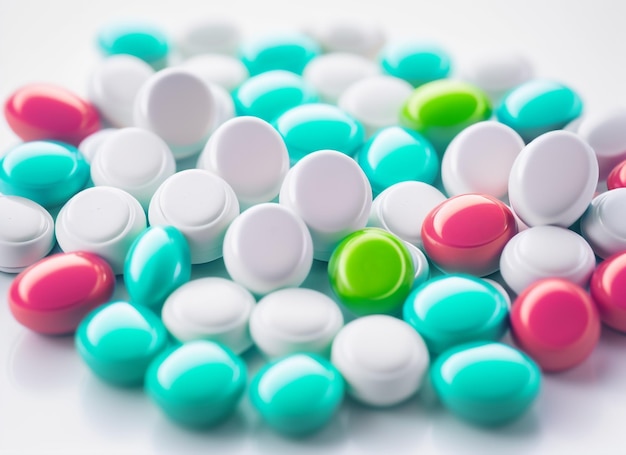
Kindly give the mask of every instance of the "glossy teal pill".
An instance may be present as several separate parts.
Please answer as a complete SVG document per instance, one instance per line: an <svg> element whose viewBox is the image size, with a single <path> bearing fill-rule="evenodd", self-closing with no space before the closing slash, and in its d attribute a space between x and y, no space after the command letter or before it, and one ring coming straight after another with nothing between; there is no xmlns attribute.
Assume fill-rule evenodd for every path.
<svg viewBox="0 0 626 455"><path fill-rule="evenodd" d="M370 182L374 195L378 194L393 184L405 181L419 181L431 184L436 178L439 171L439 158L434 148L429 141L417 132L401 127L394 126L382 129L373 135L364 145L358 154L358 162Z"/></svg>
<svg viewBox="0 0 626 455"><path fill-rule="evenodd" d="M107 56L121 54L128 54L143 60L157 69L164 67L166 63L166 59L170 48L167 37L159 28L153 25L144 23L137 23L123 22L110 24L100 29L97 36L97 43L102 53Z"/></svg>
<svg viewBox="0 0 626 455"><path fill-rule="evenodd" d="M169 295L181 285L189 281L191 274L191 258L188 242L179 230L171 226L153 226L144 231L134 242L126 255L124 274L124 281L132 303L146 306L158 312Z"/></svg>
<svg viewBox="0 0 626 455"><path fill-rule="evenodd" d="M532 405L539 393L541 385L541 374L538 365L523 353L509 346L499 343L476 342L458 346L445 352L436 360L431 369L431 378L435 391L446 408L459 417L476 424L490 426L505 424L521 416Z"/></svg>
<svg viewBox="0 0 626 455"><path fill-rule="evenodd" d="M234 91L232 95L238 116L255 116L270 122L287 110L302 104L316 102L318 98L314 90L299 75L283 70L276 70L266 72L250 78Z"/></svg>
<svg viewBox="0 0 626 455"><path fill-rule="evenodd" d="M143 383L146 370L153 359L168 346L168 334L159 317L147 308L132 305L122 301L116 301L97 308L85 317L78 327L75 338L78 353L90 369L103 380L118 386L137 386Z"/></svg>
<svg viewBox="0 0 626 455"><path fill-rule="evenodd" d="M403 319L417 330L426 343L432 355L437 355L454 346L473 341L497 341L504 335L508 327L508 318L509 312L507 300L496 288L484 280L469 275L451 274L431 279L424 283L413 291L406 300L403 309Z"/></svg>
<svg viewBox="0 0 626 455"><path fill-rule="evenodd" d="M558 82L547 80L531 80L515 88L504 97L495 111L498 120L512 128L521 135L525 142L529 142L540 135L553 130L561 129L581 115L583 108L582 100L572 89Z"/></svg>
<svg viewBox="0 0 626 455"><path fill-rule="evenodd" d="M314 432L322 428L336 412L344 397L344 381L340 373L329 361L318 355L301 353L284 357L266 365L255 375L250 386L251 402L269 426L281 433L293 436L303 436Z"/></svg>
<svg viewBox="0 0 626 455"><path fill-rule="evenodd" d="M407 41L405 42L391 43L384 48L379 56L380 64L384 72L394 76L405 80L414 86L418 86L429 82L447 77L450 72L451 66L451 61L450 57L446 51L437 45L416 41Z"/></svg>
<svg viewBox="0 0 626 455"><path fill-rule="evenodd" d="M354 155L365 139L364 129L361 123L337 107L327 104L313 103L295 107L287 111L277 118L274 124L276 128L283 137L287 146L290 158L292 164L310 153L320 150L335 150L350 156Z"/></svg>
<svg viewBox="0 0 626 455"><path fill-rule="evenodd" d="M21 196L32 200L47 208L62 205L74 195L85 187L90 175L89 166L76 147L65 143L54 141L34 141L20 144L13 148L0 159L0 194Z"/></svg>
<svg viewBox="0 0 626 455"><path fill-rule="evenodd" d="M146 392L171 420L183 426L202 428L213 426L224 420L233 413L244 391L247 378L247 371L244 362L229 349L219 343L203 340L199 340L186 343L163 353L152 362L146 375Z"/></svg>
<svg viewBox="0 0 626 455"><path fill-rule="evenodd" d="M285 70L298 74L302 74L304 68L309 61L321 53L319 45L313 40L305 35L297 33L288 34L272 35L255 39L243 44L240 50L240 58L252 76L271 70Z"/></svg>

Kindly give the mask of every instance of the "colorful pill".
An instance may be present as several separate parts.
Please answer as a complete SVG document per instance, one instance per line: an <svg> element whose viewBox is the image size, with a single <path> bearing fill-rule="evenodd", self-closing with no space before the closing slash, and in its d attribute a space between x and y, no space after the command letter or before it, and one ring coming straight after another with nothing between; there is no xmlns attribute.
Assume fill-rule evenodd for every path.
<svg viewBox="0 0 626 455"><path fill-rule="evenodd" d="M139 58L157 69L163 68L166 64L170 47L167 36L156 26L148 23L132 22L120 22L108 24L98 31L97 43L101 51L105 56L109 56L121 54L127 54Z"/></svg>
<svg viewBox="0 0 626 455"><path fill-rule="evenodd" d="M590 285L590 292L599 312L600 317L605 324L612 328L626 333L626 252L622 252L609 257L598 265L591 278Z"/></svg>
<svg viewBox="0 0 626 455"><path fill-rule="evenodd" d="M434 44L415 41L405 41L403 42L389 43L381 52L379 56L380 64L384 72L390 75L404 80L415 87L440 79L447 77L451 69L451 59L447 52L442 48Z"/></svg>
<svg viewBox="0 0 626 455"><path fill-rule="evenodd" d="M622 188L626 187L626 159L615 166L610 173L607 178L607 186L610 191L617 188Z"/></svg>
<svg viewBox="0 0 626 455"><path fill-rule="evenodd" d="M246 65L251 76L273 70L284 70L297 74L301 74L306 64L320 53L320 49L317 43L306 35L295 33L289 34L276 34L264 36L243 43L239 51L242 62Z"/></svg>

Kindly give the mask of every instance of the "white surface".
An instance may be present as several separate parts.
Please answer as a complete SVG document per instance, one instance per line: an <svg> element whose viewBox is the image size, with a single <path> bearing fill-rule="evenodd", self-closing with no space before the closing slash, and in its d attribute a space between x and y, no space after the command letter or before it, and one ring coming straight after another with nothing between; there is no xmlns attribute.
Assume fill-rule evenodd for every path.
<svg viewBox="0 0 626 455"><path fill-rule="evenodd" d="M626 158L626 109L621 108L604 111L600 111L589 114L585 114L575 129L579 136L589 143L593 149L597 157L599 166L600 180L604 182L613 168Z"/></svg>
<svg viewBox="0 0 626 455"><path fill-rule="evenodd" d="M226 18L204 18L188 23L183 29L178 37L178 44L179 50L185 55L192 56L211 53L236 54L239 43L241 34L237 22Z"/></svg>
<svg viewBox="0 0 626 455"><path fill-rule="evenodd" d="M602 258L606 258L612 255L626 250L626 188L618 188L599 195L593 200L587 211L582 217L580 225L582 235L589 243L597 255Z"/></svg>
<svg viewBox="0 0 626 455"><path fill-rule="evenodd" d="M201 54L190 58L182 62L181 66L197 75L207 82L219 85L229 92L235 89L249 77L248 71L241 61L235 57L229 55L215 54Z"/></svg>

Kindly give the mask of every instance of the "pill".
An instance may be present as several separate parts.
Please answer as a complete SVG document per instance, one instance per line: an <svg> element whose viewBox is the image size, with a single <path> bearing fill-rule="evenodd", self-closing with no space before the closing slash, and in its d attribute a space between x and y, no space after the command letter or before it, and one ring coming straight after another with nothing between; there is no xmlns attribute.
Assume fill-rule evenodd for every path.
<svg viewBox="0 0 626 455"><path fill-rule="evenodd" d="M226 229L239 213L239 206L236 195L230 185L217 175L201 169L190 169L176 173L165 180L157 190L151 200L148 212L150 225L172 225L182 232L189 244L192 264L199 264L212 261L222 256L222 246Z"/></svg>
<svg viewBox="0 0 626 455"><path fill-rule="evenodd" d="M320 48L314 40L304 34L296 33L288 33L278 34L274 33L248 40L243 42L239 50L241 60L247 68L251 76L273 70L283 70L298 74L301 74L306 64L320 53Z"/></svg>
<svg viewBox="0 0 626 455"><path fill-rule="evenodd" d="M601 319L605 324L612 328L626 333L626 252L620 252L608 258L599 264L592 276L590 282L590 293L597 308Z"/></svg>
<svg viewBox="0 0 626 455"><path fill-rule="evenodd" d="M105 128L103 129L91 134L81 141L79 145L78 144L78 149L87 163L91 163L95 156L97 151L104 141L111 135L118 130L115 128Z"/></svg>
<svg viewBox="0 0 626 455"><path fill-rule="evenodd" d="M310 154L301 160L287 173L279 194L280 204L290 208L304 220L313 239L314 257L318 260L327 261L337 245L345 236L358 229L365 227L370 211L372 200L371 188L365 174L353 159L339 152L332 150L322 150Z"/></svg>
<svg viewBox="0 0 626 455"><path fill-rule="evenodd" d="M430 361L427 347L419 334L404 321L385 315L372 315L357 319L349 323L338 333L332 346L331 359L346 381L348 394L360 402L376 407L391 406L406 400L417 392L421 386L423 378L428 369Z"/></svg>
<svg viewBox="0 0 626 455"><path fill-rule="evenodd" d="M189 56L193 56L209 54L220 54L233 55L236 53L240 40L240 31L237 25L233 22L225 18L212 17L210 18L203 18L187 25L177 40L177 46L184 55Z"/></svg>
<svg viewBox="0 0 626 455"><path fill-rule="evenodd" d="M99 115L95 107L65 88L51 84L28 84L19 88L11 94L4 104L4 116L9 126L18 137L25 141L35 141L44 139L62 141L76 146L87 136L99 130L101 125Z"/></svg>
<svg viewBox="0 0 626 455"><path fill-rule="evenodd" d="M469 275L451 274L434 278L422 284L409 295L403 307L403 319L420 334L432 355L436 356L455 346L474 341L496 341L503 337L508 328L508 318L509 312L507 302L500 291L484 280Z"/></svg>
<svg viewBox="0 0 626 455"><path fill-rule="evenodd" d="M619 252L626 251L626 218L624 215L624 209L626 206L626 188L618 188L599 195L593 199L590 205L580 221L580 225L581 233L593 249L596 255L602 258L605 258Z"/></svg>
<svg viewBox="0 0 626 455"><path fill-rule="evenodd" d="M168 68L154 74L143 84L135 99L134 110L134 122L135 126L149 130L161 137L169 146L177 159L188 157L198 152L205 144L213 128L216 115L216 102L209 86L200 78L187 70L175 68Z"/></svg>
<svg viewBox="0 0 626 455"><path fill-rule="evenodd" d="M381 48L385 43L386 38L383 30L378 24L360 20L354 17L349 18L338 18L332 19L328 18L314 27L309 27L307 33L319 42L324 51L329 52L342 52L355 54L367 57L373 57Z"/></svg>
<svg viewBox="0 0 626 455"><path fill-rule="evenodd" d="M230 93L225 89L219 85L212 83L208 83L211 92L214 98L215 106L215 114L211 130L212 132L225 122L235 117L236 113L234 101Z"/></svg>
<svg viewBox="0 0 626 455"><path fill-rule="evenodd" d="M539 364L544 371L556 372L571 368L579 364L589 356L599 340L601 326L598 312L589 294L578 285L561 278L548 278L529 285L516 299L511 310L511 329L515 342Z"/></svg>
<svg viewBox="0 0 626 455"><path fill-rule="evenodd" d="M416 132L399 126L391 126L379 130L367 141L359 151L357 159L372 187L373 194L377 195L394 184L406 181L418 181L433 184L439 172L439 160L436 150L423 136Z"/></svg>
<svg viewBox="0 0 626 455"><path fill-rule="evenodd" d="M60 335L73 333L85 315L110 299L115 287L115 278L111 267L102 259L94 254L84 252L56 254L40 260L24 270L12 282L9 288L7 299L10 311L18 322L32 331L48 335Z"/></svg>
<svg viewBox="0 0 626 455"><path fill-rule="evenodd" d="M412 244L405 241L404 244L410 254L415 272L414 277L412 283L412 289L414 289L430 278L430 268L427 257L425 255L421 250Z"/></svg>
<svg viewBox="0 0 626 455"><path fill-rule="evenodd" d="M83 361L97 377L113 385L126 387L141 386L151 361L161 352L167 348L169 342L167 332L160 319L150 310L142 306L135 306L123 301L115 301L96 308L83 319L76 332L76 348Z"/></svg>
<svg viewBox="0 0 626 455"><path fill-rule="evenodd" d="M349 235L335 248L328 265L328 272L332 290L344 306L357 315L363 315L379 313L394 313L400 310L412 287L415 271L412 258L404 242L386 231L376 228L365 228Z"/></svg>
<svg viewBox="0 0 626 455"><path fill-rule="evenodd" d="M303 220L293 211L285 206L273 203L264 203L255 206L245 211L234 220L226 232L223 249L225 267L232 279L256 294L265 294L281 288L299 286L307 276L311 268L313 257L313 246L311 236Z"/></svg>
<svg viewBox="0 0 626 455"><path fill-rule="evenodd" d="M84 190L72 197L63 207L57 216L55 231L57 240L60 247L64 252L81 251L87 251L97 254L106 260L111 266L115 274L122 274L125 258L133 242L143 231L146 227L146 216L139 202L125 191L111 187L96 187Z"/></svg>
<svg viewBox="0 0 626 455"><path fill-rule="evenodd" d="M168 350L157 357L149 367L146 376L145 390L150 397L171 420L180 425L195 428L204 428L214 426L229 417L235 410L243 394L246 385L247 371L245 363L229 349L215 342L204 340L196 340Z"/></svg>
<svg viewBox="0 0 626 455"><path fill-rule="evenodd" d="M615 166L612 170L608 176L607 181L607 186L610 191L617 188L622 188L626 187L626 159Z"/></svg>
<svg viewBox="0 0 626 455"><path fill-rule="evenodd" d="M195 74L205 81L220 86L229 92L231 92L242 84L249 76L247 69L240 60L232 56L213 53L208 54L199 54L182 62L181 66L187 70Z"/></svg>
<svg viewBox="0 0 626 455"><path fill-rule="evenodd" d="M161 313L163 322L170 333L180 342L185 342L202 339L218 342L228 347L236 354L241 354L253 345L248 328L250 316L255 306L256 302L251 293L242 286L230 280L216 277L207 277L190 281L184 284L174 291L166 300Z"/></svg>
<svg viewBox="0 0 626 455"><path fill-rule="evenodd" d="M500 266L500 255L507 244L517 233L517 224L512 212L505 204L491 196L479 194L463 194L446 200L427 214L422 225L422 239L425 252L437 267L447 272L468 273L477 276L485 276L495 272Z"/></svg>
<svg viewBox="0 0 626 455"><path fill-rule="evenodd" d="M472 423L484 426L493 426L502 425L517 419L529 409L539 394L542 382L540 369L534 361L523 353L509 346L500 343L474 342L452 348L437 358L431 370L431 379L436 392L445 407L457 416Z"/></svg>
<svg viewBox="0 0 626 455"><path fill-rule="evenodd" d="M501 199L507 197L509 176L514 162L525 145L522 139L512 128L494 121L486 121L474 124L459 133L448 146L442 160L441 167L441 176L444 187L449 196L453 196L466 193L482 193Z"/></svg>
<svg viewBox="0 0 626 455"><path fill-rule="evenodd" d="M451 59L447 52L437 44L412 40L389 43L383 48L379 56L380 65L385 73L404 80L415 87L430 82L447 77L451 69Z"/></svg>
<svg viewBox="0 0 626 455"><path fill-rule="evenodd" d="M474 55L466 61L461 70L462 78L485 91L490 96L492 100L496 101L509 91L514 88L528 81L533 75L533 68L531 63L525 56L514 50L508 49L491 49Z"/></svg>
<svg viewBox="0 0 626 455"><path fill-rule="evenodd" d="M140 22L117 22L107 24L98 31L97 38L97 43L101 52L106 56L122 54L127 54L139 58L157 69L163 68L167 63L167 58L170 48L167 36L156 25Z"/></svg>
<svg viewBox="0 0 626 455"><path fill-rule="evenodd" d="M593 150L588 144L573 133L564 131L554 131L541 136L525 147L516 158L511 169L508 186L508 194L511 206L524 223L529 226L546 225L571 226L585 211L593 197L598 180L598 164Z"/></svg>
<svg viewBox="0 0 626 455"><path fill-rule="evenodd" d="M277 432L291 436L304 436L320 430L335 414L343 400L345 387L343 378L334 366L327 360L315 354L298 353L279 359L264 366L253 378L250 385L250 399L252 404L267 424Z"/></svg>
<svg viewBox="0 0 626 455"><path fill-rule="evenodd" d="M599 179L602 181L606 180L612 169L621 162L626 159L626 133L623 127L626 123L626 109L616 109L594 114L586 114L581 120L576 130L577 134L591 146L594 151L598 161L599 167Z"/></svg>
<svg viewBox="0 0 626 455"><path fill-rule="evenodd" d="M343 325L343 315L335 302L323 293L314 290L301 288L291 288L275 291L262 298L255 307L250 318L250 333L257 348L266 356L272 358L280 357L290 354L306 352L326 356L330 355L330 346L336 334Z"/></svg>
<svg viewBox="0 0 626 455"><path fill-rule="evenodd" d="M543 278L556 277L567 279L581 286L586 286L596 264L594 253L588 243L579 235L572 231L556 226L539 226L530 228L519 233L509 241L502 252L500 263L500 271L505 282L515 293L519 294L531 284Z"/></svg>
<svg viewBox="0 0 626 455"><path fill-rule="evenodd" d="M120 129L108 136L98 148L98 152L91 163L91 177L95 186L110 186L122 189L137 199L146 211L154 193L163 182L176 171L176 164L172 153L166 143L159 137L150 131L138 128L131 127Z"/></svg>
<svg viewBox="0 0 626 455"><path fill-rule="evenodd" d="M562 128L581 115L583 105L582 101L572 89L558 82L548 80L536 79L526 82L514 88L504 96L494 112L498 120L516 130L525 141L529 142L541 135L550 131Z"/></svg>
<svg viewBox="0 0 626 455"><path fill-rule="evenodd" d="M89 166L75 146L55 141L34 141L20 144L9 150L5 155L0 158L0 192L4 194L25 197L47 208L58 206L64 203L85 186L89 177Z"/></svg>

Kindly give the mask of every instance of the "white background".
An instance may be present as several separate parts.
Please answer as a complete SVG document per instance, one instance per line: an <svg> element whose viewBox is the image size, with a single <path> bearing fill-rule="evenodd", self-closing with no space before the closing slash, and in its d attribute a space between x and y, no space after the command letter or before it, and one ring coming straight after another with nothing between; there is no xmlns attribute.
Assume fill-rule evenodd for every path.
<svg viewBox="0 0 626 455"><path fill-rule="evenodd" d="M170 425L139 390L117 390L102 384L87 371L74 352L72 337L50 338L37 336L18 326L8 311L5 295L13 276L0 273L0 453L83 454L93 453L170 454L203 453L322 453L521 454L626 453L623 441L626 416L626 337L605 328L600 344L589 360L568 373L546 376L540 400L520 421L496 430L479 429L456 420L436 403L428 389L405 404L386 410L372 410L348 400L332 423L320 434L300 442L283 439L266 430L245 400L235 417L213 431L194 433ZM173 34L190 19L214 15L236 18L247 34L292 28L336 17L355 17L378 21L391 36L410 36L432 39L449 48L459 66L465 57L480 49L503 46L521 50L533 60L538 75L562 80L578 90L586 102L587 112L626 104L626 31L624 9L620 1L570 1L528 0L521 2L475 0L443 1L392 0L314 1L209 0L143 1L0 0L0 99L5 100L12 90L29 81L51 81L83 93L91 66L98 57L92 42L99 23L118 17L142 17L157 22ZM17 141L2 120L0 124L0 153ZM224 273L220 262L194 269L195 276ZM306 284L327 289L324 270L315 270ZM255 353L247 356L253 365L259 364Z"/></svg>

